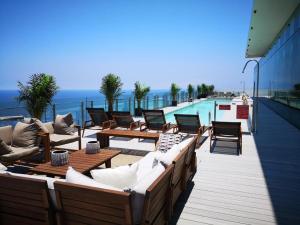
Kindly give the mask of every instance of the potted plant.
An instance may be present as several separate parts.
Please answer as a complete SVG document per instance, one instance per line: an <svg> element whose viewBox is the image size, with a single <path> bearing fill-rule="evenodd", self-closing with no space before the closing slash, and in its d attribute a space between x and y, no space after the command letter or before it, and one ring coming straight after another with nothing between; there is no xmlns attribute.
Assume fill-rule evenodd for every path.
<svg viewBox="0 0 300 225"><path fill-rule="evenodd" d="M202 83L201 86L201 98L206 98L207 96L208 89L206 84Z"/></svg>
<svg viewBox="0 0 300 225"><path fill-rule="evenodd" d="M108 111L110 114L113 110L113 106L114 102L122 93L122 85L123 85L119 76L112 74L108 74L102 78L102 82L100 87L100 91L106 98L108 105Z"/></svg>
<svg viewBox="0 0 300 225"><path fill-rule="evenodd" d="M146 97L150 90L150 87L147 87L141 84L137 80L134 85L135 85L134 94L135 98L137 102L137 108L135 108L135 116L142 116L142 112L141 103L142 99Z"/></svg>
<svg viewBox="0 0 300 225"><path fill-rule="evenodd" d="M177 96L180 90L180 88L174 83L172 83L171 86L171 90L172 102L172 106L177 106Z"/></svg>
<svg viewBox="0 0 300 225"><path fill-rule="evenodd" d="M193 99L194 87L190 84L189 84L187 89L189 101L193 101Z"/></svg>
<svg viewBox="0 0 300 225"><path fill-rule="evenodd" d="M197 99L200 99L201 97L201 85L197 85Z"/></svg>
<svg viewBox="0 0 300 225"><path fill-rule="evenodd" d="M43 73L35 74L31 75L26 85L18 81L19 95L17 98L19 102L23 102L27 110L31 116L40 120L48 105L52 103L53 96L57 93L58 87L56 84L55 78L53 76Z"/></svg>
<svg viewBox="0 0 300 225"><path fill-rule="evenodd" d="M209 85L207 88L208 93L209 95L213 95L214 89L214 85Z"/></svg>

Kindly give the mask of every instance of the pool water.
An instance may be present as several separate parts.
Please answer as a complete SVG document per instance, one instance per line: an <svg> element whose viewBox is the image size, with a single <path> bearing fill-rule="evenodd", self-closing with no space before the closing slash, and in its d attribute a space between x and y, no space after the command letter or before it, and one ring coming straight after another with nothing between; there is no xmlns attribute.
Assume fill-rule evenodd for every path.
<svg viewBox="0 0 300 225"><path fill-rule="evenodd" d="M231 99L210 99L195 103L190 103L192 104L185 107L171 112L166 114L166 118L167 122L176 123L175 119L174 114L199 114L200 120L201 125L209 125L209 111L211 114L211 120L213 120L214 116L214 103L216 100L217 104L229 104L231 103ZM220 111L217 107L216 118L216 120L221 120L223 116L224 111Z"/></svg>

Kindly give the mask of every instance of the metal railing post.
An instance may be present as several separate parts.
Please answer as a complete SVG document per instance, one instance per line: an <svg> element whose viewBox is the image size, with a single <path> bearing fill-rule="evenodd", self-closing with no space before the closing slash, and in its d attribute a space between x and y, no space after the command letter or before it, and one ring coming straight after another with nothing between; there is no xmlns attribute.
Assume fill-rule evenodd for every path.
<svg viewBox="0 0 300 225"><path fill-rule="evenodd" d="M216 101L214 101L214 121L216 121L216 109L217 105Z"/></svg>
<svg viewBox="0 0 300 225"><path fill-rule="evenodd" d="M133 105L133 112L135 112L136 104L136 98L134 96Z"/></svg>
<svg viewBox="0 0 300 225"><path fill-rule="evenodd" d="M147 96L146 101L147 101L146 108L148 111L149 107L149 96Z"/></svg>
<svg viewBox="0 0 300 225"><path fill-rule="evenodd" d="M209 110L208 117L208 125L212 124L211 123L211 112Z"/></svg>
<svg viewBox="0 0 300 225"><path fill-rule="evenodd" d="M94 106L93 101L93 100L91 100L91 108L93 108L93 104Z"/></svg>
<svg viewBox="0 0 300 225"><path fill-rule="evenodd" d="M129 97L128 100L128 109L130 110L128 110L130 113L131 115L131 97Z"/></svg>
<svg viewBox="0 0 300 225"><path fill-rule="evenodd" d="M118 111L118 99L116 99L115 104L115 110Z"/></svg>
<svg viewBox="0 0 300 225"><path fill-rule="evenodd" d="M81 111L81 125L85 124L84 123L84 103L82 100L80 105Z"/></svg>
<svg viewBox="0 0 300 225"><path fill-rule="evenodd" d="M53 121L55 121L56 115L56 106L54 103L52 106L52 109Z"/></svg>

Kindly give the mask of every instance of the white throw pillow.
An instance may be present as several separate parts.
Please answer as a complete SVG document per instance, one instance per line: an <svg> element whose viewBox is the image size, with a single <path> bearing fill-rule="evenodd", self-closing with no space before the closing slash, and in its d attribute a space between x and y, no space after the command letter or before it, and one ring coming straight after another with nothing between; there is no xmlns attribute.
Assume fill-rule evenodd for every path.
<svg viewBox="0 0 300 225"><path fill-rule="evenodd" d="M161 152L158 154L157 154L156 158L157 160L162 162L167 165L171 165L172 163L179 154L181 149L178 146L178 144L174 144L172 148L165 153Z"/></svg>
<svg viewBox="0 0 300 225"><path fill-rule="evenodd" d="M138 182L142 179L149 173L150 173L156 164L154 162L155 158L158 153L159 152L151 152L137 162L132 165L136 164L138 165L137 176L137 182Z"/></svg>
<svg viewBox="0 0 300 225"><path fill-rule="evenodd" d="M109 185L117 188L124 189L128 189L132 187L136 184L137 180L137 176L138 164L133 164L132 166L128 166L128 165L124 166L120 166L116 168L99 169L91 170L90 172L94 180L103 184Z"/></svg>
<svg viewBox="0 0 300 225"><path fill-rule="evenodd" d="M2 164L0 162L0 171L6 171L7 169L7 167L6 167Z"/></svg>
<svg viewBox="0 0 300 225"><path fill-rule="evenodd" d="M165 171L165 167L160 163L159 163L152 169L151 173L149 173L135 185L132 189L134 191L140 194L145 194L147 189L148 189L155 180Z"/></svg>
<svg viewBox="0 0 300 225"><path fill-rule="evenodd" d="M185 147L189 146L187 145L191 143L190 142L193 140L194 136L190 137L189 137L183 140L183 141L178 144L178 148L180 149L181 152Z"/></svg>
<svg viewBox="0 0 300 225"><path fill-rule="evenodd" d="M122 189L117 188L104 184L103 184L92 179L76 171L71 167L69 167L66 174L66 181L71 183L76 184L88 186L93 187L107 189L109 190L122 191Z"/></svg>

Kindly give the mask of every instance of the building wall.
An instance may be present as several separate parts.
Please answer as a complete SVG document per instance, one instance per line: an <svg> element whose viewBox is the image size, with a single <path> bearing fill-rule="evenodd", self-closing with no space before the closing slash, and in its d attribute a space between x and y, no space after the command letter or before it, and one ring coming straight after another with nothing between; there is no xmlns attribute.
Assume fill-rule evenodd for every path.
<svg viewBox="0 0 300 225"><path fill-rule="evenodd" d="M300 6L299 6L284 28L265 57L261 58L260 63L259 96L267 97L283 104L289 107L300 110ZM256 73L257 68L255 68Z"/></svg>

